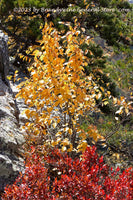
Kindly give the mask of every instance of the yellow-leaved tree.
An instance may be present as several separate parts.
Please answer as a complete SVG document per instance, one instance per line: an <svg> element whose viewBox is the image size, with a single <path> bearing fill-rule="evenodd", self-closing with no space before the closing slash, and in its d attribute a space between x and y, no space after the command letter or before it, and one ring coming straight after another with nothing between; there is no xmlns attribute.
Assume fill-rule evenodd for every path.
<svg viewBox="0 0 133 200"><path fill-rule="evenodd" d="M46 23L42 33L42 39L40 42L40 48L33 51L34 59L34 63L29 69L31 76L28 80L21 85L21 89L18 96L25 99L25 103L32 109L26 109L25 114L31 120L25 126L28 137L27 138L27 144L44 145L51 145L53 146L58 145L63 151L67 150L69 152L74 151L84 151L87 146L86 138L92 136L96 141L99 136L96 130L91 125L88 129L88 132L81 130L79 122L79 117L85 115L87 111L95 108L95 99L97 95L101 95L95 83L93 82L92 75L86 76L84 72L84 66L87 65L88 59L80 47L84 43L88 44L90 39L86 38L78 31L77 26L73 27L69 26L69 31L63 35L58 32L53 26ZM57 114L53 115L53 111L61 114L62 116ZM53 127L57 131L55 132L51 131Z"/></svg>

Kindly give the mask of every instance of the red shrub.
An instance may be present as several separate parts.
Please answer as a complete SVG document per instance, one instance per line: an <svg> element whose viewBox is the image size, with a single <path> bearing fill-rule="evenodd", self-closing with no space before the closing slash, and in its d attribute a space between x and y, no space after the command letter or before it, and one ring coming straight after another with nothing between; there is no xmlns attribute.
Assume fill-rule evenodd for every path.
<svg viewBox="0 0 133 200"><path fill-rule="evenodd" d="M25 171L23 175L21 173L18 179L16 180L14 184L8 187L8 185L5 189L5 194L2 198L2 199L11 200L33 200L50 199L49 196L50 196L49 185L49 177L47 177L47 170L44 165L36 154L32 154L32 158L29 158L29 160L27 160L26 165Z"/></svg>
<svg viewBox="0 0 133 200"><path fill-rule="evenodd" d="M48 156L44 156L44 161L42 161L34 152L28 161L27 159L25 173L19 177L13 185L5 188L5 193L2 198L4 200L22 199L25 200L35 200L33 199L42 200L44 199L49 200L61 200L59 199L68 200L125 200L129 200L133 199L133 173L132 169L128 169L119 175L119 169L115 170L117 171L109 170L108 166L104 164L102 157L98 158L95 147L88 147L81 159L75 158L74 160L65 153L61 153L57 148L50 152Z"/></svg>

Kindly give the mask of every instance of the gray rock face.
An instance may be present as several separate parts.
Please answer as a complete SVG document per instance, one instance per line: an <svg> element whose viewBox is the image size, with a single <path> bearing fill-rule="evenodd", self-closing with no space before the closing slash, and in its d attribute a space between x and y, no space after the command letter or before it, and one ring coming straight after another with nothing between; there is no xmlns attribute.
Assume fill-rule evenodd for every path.
<svg viewBox="0 0 133 200"><path fill-rule="evenodd" d="M3 190L6 185L11 183L15 179L19 172L20 171L22 171L24 166L23 162L22 153L22 144L24 143L24 139L23 136L19 130L19 126L18 121L16 115L16 106L15 101L13 95L11 91L10 85L6 84L5 82L9 69L9 59L8 55L7 38L1 31L0 34L0 192L3 191Z"/></svg>
<svg viewBox="0 0 133 200"><path fill-rule="evenodd" d="M6 80L6 77L8 73L9 69L9 63L8 48L7 44L8 38L7 34L6 36L0 29L0 72L3 80Z"/></svg>
<svg viewBox="0 0 133 200"><path fill-rule="evenodd" d="M0 191L4 190L5 185L11 183L18 174L23 168L23 160L21 156L21 147L24 142L24 140L23 135L19 132L18 123L14 113L13 103L15 104L13 101L12 95L9 93L7 91L5 95L0 95ZM2 87L7 87L3 81Z"/></svg>

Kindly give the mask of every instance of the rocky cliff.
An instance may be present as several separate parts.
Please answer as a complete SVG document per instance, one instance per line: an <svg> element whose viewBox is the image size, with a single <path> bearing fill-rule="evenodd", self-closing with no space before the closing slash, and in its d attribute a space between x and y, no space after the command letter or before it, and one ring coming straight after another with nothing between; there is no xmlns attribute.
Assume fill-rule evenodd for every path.
<svg viewBox="0 0 133 200"><path fill-rule="evenodd" d="M6 184L10 184L15 178L18 175L19 171L23 171L23 160L21 155L22 149L22 144L24 143L24 139L22 133L20 132L18 120L18 114L19 116L18 110L12 90L11 86L6 77L8 75L9 69L9 62L8 49L7 42L8 38L4 33L0 32L0 193L4 188Z"/></svg>

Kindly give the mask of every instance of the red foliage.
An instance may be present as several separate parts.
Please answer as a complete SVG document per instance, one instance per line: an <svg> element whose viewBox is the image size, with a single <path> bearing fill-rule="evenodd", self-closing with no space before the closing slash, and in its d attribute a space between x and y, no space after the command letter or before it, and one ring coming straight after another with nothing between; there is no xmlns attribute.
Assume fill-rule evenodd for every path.
<svg viewBox="0 0 133 200"><path fill-rule="evenodd" d="M115 170L109 170L108 166L104 164L102 157L98 158L95 147L88 147L81 159L77 158L73 159L65 153L61 153L57 148L50 152L48 156L44 156L44 161L37 156L35 152L32 151L32 156L27 160L26 165L25 173L20 175L14 184L5 188L5 193L2 198L2 200L11 200L16 199L31 200L44 200L42 199L51 200L61 200L59 199L68 200L106 200L129 200L133 199L133 170L130 168L119 174L119 169Z"/></svg>
<svg viewBox="0 0 133 200"><path fill-rule="evenodd" d="M47 170L44 165L36 154L32 154L32 158L28 160L27 161L25 170L24 174L20 174L19 178L17 179L13 185L5 188L5 194L2 198L2 199L11 200L34 200L49 199L50 194L49 187L49 177L47 177Z"/></svg>

